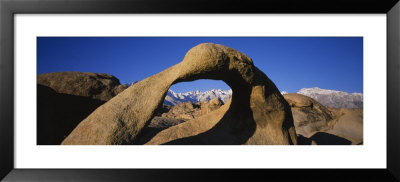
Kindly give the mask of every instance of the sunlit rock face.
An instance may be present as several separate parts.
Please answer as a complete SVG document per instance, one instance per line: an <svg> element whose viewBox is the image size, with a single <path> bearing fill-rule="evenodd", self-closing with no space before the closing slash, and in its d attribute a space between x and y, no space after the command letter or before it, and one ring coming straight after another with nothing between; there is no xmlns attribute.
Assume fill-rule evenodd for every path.
<svg viewBox="0 0 400 182"><path fill-rule="evenodd" d="M162 105L168 90L173 84L200 79L207 79L222 80L232 88L232 98L223 106L204 115L166 129L154 136L147 144L259 144L282 145L297 144L297 139L290 107L274 84L264 73L254 66L253 61L246 55L226 46L209 43L205 43L196 46L189 50L183 61L159 73L145 79L131 86L98 108L82 121L61 144L68 145L85 145L132 144L135 139L141 131L151 120Z"/></svg>
<svg viewBox="0 0 400 182"><path fill-rule="evenodd" d="M301 94L291 93L283 95L291 107L296 132L299 136L299 144L306 144L329 145L346 145L350 144L357 145L363 143L363 109L357 108L350 109L344 108L340 108L326 107L310 97Z"/></svg>
<svg viewBox="0 0 400 182"><path fill-rule="evenodd" d="M309 137L317 131L319 131L323 128L327 127L329 123L333 118L333 114L324 106L319 103L313 99L304 95L292 93L290 94L283 94L284 97L291 107L294 120L295 127L296 129L296 133L304 136Z"/></svg>

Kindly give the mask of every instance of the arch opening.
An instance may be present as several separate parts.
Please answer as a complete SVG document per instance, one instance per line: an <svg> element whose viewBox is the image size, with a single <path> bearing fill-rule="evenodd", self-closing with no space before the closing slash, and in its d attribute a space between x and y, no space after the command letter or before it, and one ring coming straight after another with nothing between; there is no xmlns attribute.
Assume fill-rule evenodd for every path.
<svg viewBox="0 0 400 182"><path fill-rule="evenodd" d="M232 88L222 80L202 79L192 81L184 81L173 84L169 89L163 101L162 107L155 111L154 115L150 122L144 127L133 143L136 144L145 144L154 136L163 130L207 114L219 108L228 102L232 97Z"/></svg>
<svg viewBox="0 0 400 182"><path fill-rule="evenodd" d="M166 129L155 136L145 144L168 144L172 141L184 141L179 144L220 144L291 144L291 140L296 142L296 135L293 124L293 118L284 116L289 112L288 105L276 87L268 77L256 68L249 57L231 48L222 45L207 43L196 46L187 52L183 61L133 85L100 107L88 117L64 140L62 144L131 144L142 131L144 127L150 123L154 116L162 107L164 99L171 85L182 82L197 80L202 78L209 79L222 80L232 88L235 96L228 102L213 112ZM287 121L289 127L284 127Z"/></svg>

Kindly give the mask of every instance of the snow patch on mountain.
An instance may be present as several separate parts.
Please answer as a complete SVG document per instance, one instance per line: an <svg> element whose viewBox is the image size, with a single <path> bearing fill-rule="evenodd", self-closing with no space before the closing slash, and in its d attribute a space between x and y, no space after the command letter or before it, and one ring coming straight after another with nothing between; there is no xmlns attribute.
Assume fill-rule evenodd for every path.
<svg viewBox="0 0 400 182"><path fill-rule="evenodd" d="M303 88L296 93L300 94L305 95L310 97L324 105L329 107L340 108L363 108L363 94L361 93L349 93L341 91L332 90L317 88L319 87L315 87L313 88Z"/></svg>
<svg viewBox="0 0 400 182"><path fill-rule="evenodd" d="M184 93L177 93L171 90L168 90L167 94L164 101L164 104L169 105L175 105L184 102L194 102L192 103L198 102L202 102L206 101L211 100L218 97L224 103L226 103L232 95L232 90L231 90L214 89L203 92L197 90Z"/></svg>
<svg viewBox="0 0 400 182"><path fill-rule="evenodd" d="M363 93L349 93L341 91L334 90L322 89L318 87L312 88L304 88L300 89L297 93L310 97L322 104L329 107L340 108L363 108ZM224 104L231 98L232 94L232 90L213 89L203 92L199 91L199 90L182 93L177 93L172 90L168 90L167 94L164 101L164 104L172 106L180 103L187 102L192 102L192 103L208 101L218 97ZM281 94L289 94L285 91L282 91Z"/></svg>

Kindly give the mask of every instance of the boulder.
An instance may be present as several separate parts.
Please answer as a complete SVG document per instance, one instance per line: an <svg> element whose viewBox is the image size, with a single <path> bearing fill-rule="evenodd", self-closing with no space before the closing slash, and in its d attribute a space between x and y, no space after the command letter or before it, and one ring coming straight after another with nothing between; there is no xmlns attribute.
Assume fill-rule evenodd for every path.
<svg viewBox="0 0 400 182"><path fill-rule="evenodd" d="M195 103L187 102L178 104L174 106L163 105L162 110L150 121L149 125L144 127L141 132L137 137L134 142L134 144L144 144L146 143L159 132L170 127L201 116L210 113L210 112L219 108L223 105L222 101L218 98L214 98L213 100Z"/></svg>
<svg viewBox="0 0 400 182"><path fill-rule="evenodd" d="M359 144L363 142L363 109L357 109L336 108L326 107L310 97L300 94L283 94L283 96L291 106L296 132L299 136L299 144L334 145L340 145Z"/></svg>
<svg viewBox="0 0 400 182"><path fill-rule="evenodd" d="M37 83L51 88L58 93L87 97L98 100L107 101L128 87L125 85L121 85L118 79L112 75L100 73L80 72L55 72L53 73L47 73L38 75L37 79Z"/></svg>
<svg viewBox="0 0 400 182"><path fill-rule="evenodd" d="M37 78L37 100L38 104L37 127L37 145L59 145L79 123L98 107L128 87L127 85L121 85L118 79L112 75L96 73L74 72L56 72L52 73L40 74Z"/></svg>
<svg viewBox="0 0 400 182"><path fill-rule="evenodd" d="M183 102L185 103L180 103L176 105L171 107L171 109L166 113L164 113L160 116L168 118L173 118L185 120L189 120L194 118L198 116L200 113L200 104L196 103L188 102Z"/></svg>
<svg viewBox="0 0 400 182"><path fill-rule="evenodd" d="M101 105L105 103L105 101L94 99L87 97L58 93L51 88L43 85L38 84L37 87L37 145L59 145L70 133L74 128L94 110Z"/></svg>
<svg viewBox="0 0 400 182"><path fill-rule="evenodd" d="M201 112L200 110L201 114L199 115L204 115L209 113L215 110L220 108L224 103L218 98L215 98L209 101L203 102L201 104Z"/></svg>
<svg viewBox="0 0 400 182"><path fill-rule="evenodd" d="M150 122L148 126L145 126L135 139L132 144L139 145L145 144L146 143L158 133L161 131L166 129L172 126L178 125L179 124L185 122L185 120L181 119L170 118L164 117L155 116Z"/></svg>
<svg viewBox="0 0 400 182"><path fill-rule="evenodd" d="M163 101L171 85L181 82L205 79L223 80L232 88L233 94L229 103L205 115L171 127L159 133L147 143L152 144L265 144L282 145L297 144L297 137L289 104L285 100L275 85L264 73L254 66L253 61L246 55L226 46L209 43L205 43L194 47L188 51L183 61L159 73L149 77L131 86L98 108L79 124L61 144L68 145L98 145L121 144L132 144L135 139L144 127L148 125L157 111L162 107Z"/></svg>
<svg viewBox="0 0 400 182"><path fill-rule="evenodd" d="M195 103L189 102L180 103L174 106L170 106L170 109L166 112L162 114L161 113L161 117L172 118L187 120L193 119L200 116L210 113L210 112L219 108L223 105L223 103L219 98L215 98L213 99L208 101L200 102Z"/></svg>
<svg viewBox="0 0 400 182"><path fill-rule="evenodd" d="M299 94L292 93L288 94L283 94L284 97L291 107L292 112L297 135L298 133L306 137L311 137L315 132L319 131L328 126L329 122L333 119L334 116L329 109L313 99L307 96Z"/></svg>
<svg viewBox="0 0 400 182"><path fill-rule="evenodd" d="M333 119L332 127L325 131L328 133L344 138L348 140L353 144L355 145L362 144L363 142L363 109L357 108L352 109L348 109L344 108L336 109L331 108L335 114L336 116L334 121Z"/></svg>

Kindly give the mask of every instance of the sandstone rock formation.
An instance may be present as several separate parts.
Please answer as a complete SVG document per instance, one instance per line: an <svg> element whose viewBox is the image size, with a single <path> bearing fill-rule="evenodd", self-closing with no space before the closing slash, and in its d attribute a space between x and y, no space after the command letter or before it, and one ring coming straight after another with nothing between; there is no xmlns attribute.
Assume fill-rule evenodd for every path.
<svg viewBox="0 0 400 182"><path fill-rule="evenodd" d="M77 72L57 72L53 73L41 74L37 76L37 100L38 104L37 121L37 145L57 145L61 143L79 123L98 107L123 90L128 87L125 85L121 85L118 79L111 75L104 74Z"/></svg>
<svg viewBox="0 0 400 182"><path fill-rule="evenodd" d="M214 98L213 100L195 103L189 102L180 103L176 105L171 107L168 112L161 114L161 117L172 118L186 120L194 119L194 118L210 113L210 112L219 108L223 105L223 102L218 98Z"/></svg>
<svg viewBox="0 0 400 182"><path fill-rule="evenodd" d="M348 140L353 144L362 144L363 142L363 109L356 108L354 109L348 109L344 108L336 109L331 108L336 117L333 121L332 126L332 127L325 131L328 133L339 137L340 137L344 138Z"/></svg>
<svg viewBox="0 0 400 182"><path fill-rule="evenodd" d="M37 145L59 145L70 133L74 128L94 110L101 105L105 103L105 101L94 99L87 97L58 93L56 91L49 87L38 84L37 87Z"/></svg>
<svg viewBox="0 0 400 182"><path fill-rule="evenodd" d="M99 73L81 72L56 72L43 74L38 75L37 79L37 83L51 88L58 93L87 97L98 100L107 101L128 87L125 85L121 85L118 79L111 75Z"/></svg>
<svg viewBox="0 0 400 182"><path fill-rule="evenodd" d="M359 144L363 142L363 109L332 108L326 107L306 95L292 93L283 95L291 107L294 120L294 124L296 129L296 133L300 135L299 140L299 144L333 145L340 145Z"/></svg>
<svg viewBox="0 0 400 182"><path fill-rule="evenodd" d="M209 101L203 102L201 104L201 115L204 115L209 113L215 110L220 108L223 104L222 100L219 99L219 98L215 98Z"/></svg>
<svg viewBox="0 0 400 182"><path fill-rule="evenodd" d="M145 144L153 137L161 131L170 127L201 116L209 113L219 108L223 105L222 101L218 98L211 99L213 100L208 101L193 103L190 102L180 103L174 106L163 105L163 110L156 114L156 116L150 121L149 125L145 126L140 133L136 138L133 144Z"/></svg>
<svg viewBox="0 0 400 182"><path fill-rule="evenodd" d="M322 105L318 102L311 98L307 96L299 94L292 93L290 94L283 94L284 97L291 107L292 112L294 120L294 124L296 129L296 133L302 135L306 137L311 137L315 132L320 130L324 127L327 127L329 122L333 119L333 114L326 107Z"/></svg>
<svg viewBox="0 0 400 182"><path fill-rule="evenodd" d="M171 108L168 112L162 114L161 117L172 118L180 119L185 120L189 120L194 118L200 115L201 110L201 106L199 103L185 102L184 103L180 103L172 107Z"/></svg>
<svg viewBox="0 0 400 182"><path fill-rule="evenodd" d="M208 79L223 80L232 88L233 94L229 103L205 115L169 128L162 132L168 139L157 137L161 140L155 139L158 135L152 139L152 144L258 144L297 144L297 139L290 107L271 80L261 71L255 67L252 61L248 56L233 49L222 45L208 43L199 45L189 50L182 62L143 80L131 86L98 108L79 124L61 144L68 145L98 144L102 145L113 144L132 144L135 139L141 131L150 121L161 107L169 87L173 84L200 79ZM190 126L191 133L186 133L185 127Z"/></svg>
<svg viewBox="0 0 400 182"><path fill-rule="evenodd" d="M132 143L133 144L141 145L146 143L157 134L163 130L164 130L170 127L177 125L186 121L187 120L172 118L155 116L150 122L147 126L144 127Z"/></svg>

